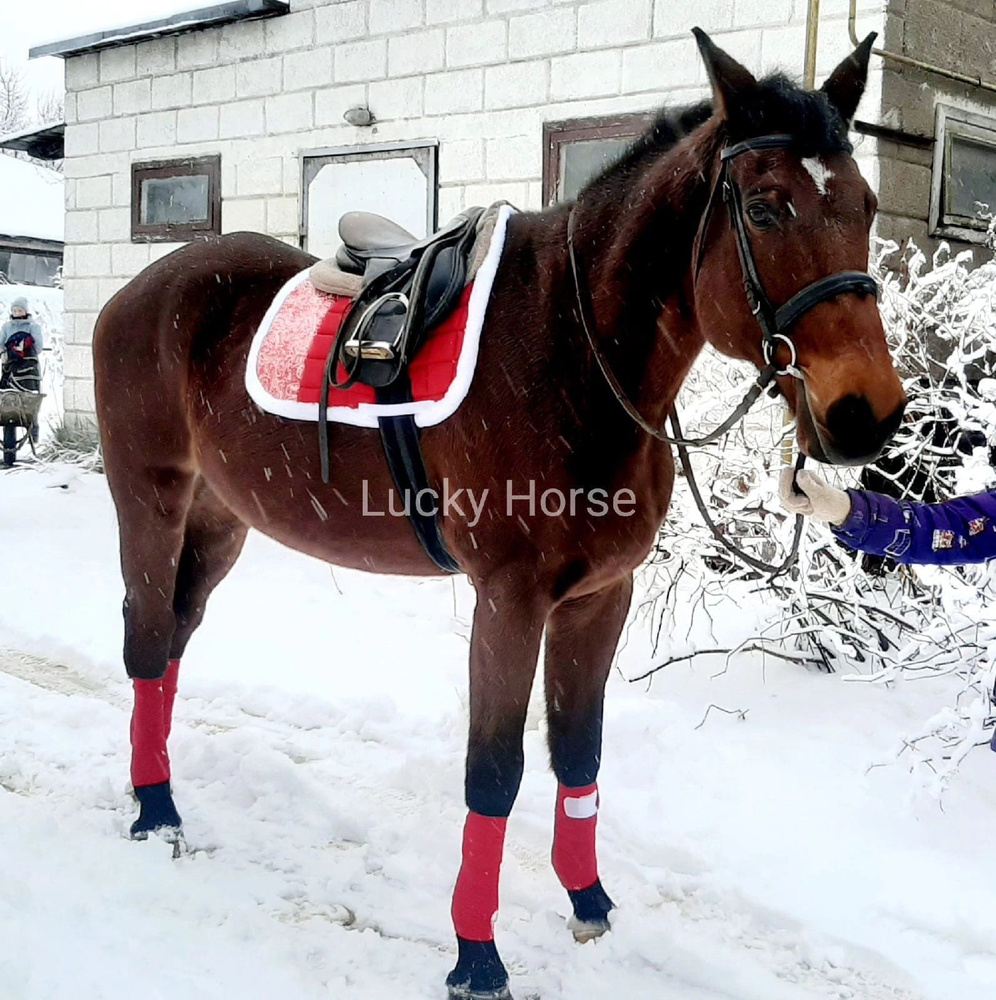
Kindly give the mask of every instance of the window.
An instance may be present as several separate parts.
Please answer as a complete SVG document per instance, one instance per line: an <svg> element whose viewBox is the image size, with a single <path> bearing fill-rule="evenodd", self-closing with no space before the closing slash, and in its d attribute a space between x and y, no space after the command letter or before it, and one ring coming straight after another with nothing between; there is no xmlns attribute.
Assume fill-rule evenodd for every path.
<svg viewBox="0 0 996 1000"><path fill-rule="evenodd" d="M221 227L220 155L199 158L132 164L132 241L137 242L185 241L220 233Z"/></svg>
<svg viewBox="0 0 996 1000"><path fill-rule="evenodd" d="M339 220L346 211L367 211L386 216L419 238L432 233L437 227L437 168L438 144L434 139L414 142L377 144L305 151L301 153L302 197L300 224L301 246L310 253L322 257L332 256L341 244L338 235Z"/></svg>
<svg viewBox="0 0 996 1000"><path fill-rule="evenodd" d="M544 124L543 196L545 206L574 199L588 181L620 156L638 135L645 131L653 119L647 112L594 118L577 119Z"/></svg>
<svg viewBox="0 0 996 1000"><path fill-rule="evenodd" d="M937 110L930 212L930 234L972 242L984 243L990 217L996 214L996 119L944 106L938 105Z"/></svg>
<svg viewBox="0 0 996 1000"><path fill-rule="evenodd" d="M52 254L36 253L29 250L9 249L0 249L0 275L10 283L46 286L50 287L54 286L62 263L61 257Z"/></svg>

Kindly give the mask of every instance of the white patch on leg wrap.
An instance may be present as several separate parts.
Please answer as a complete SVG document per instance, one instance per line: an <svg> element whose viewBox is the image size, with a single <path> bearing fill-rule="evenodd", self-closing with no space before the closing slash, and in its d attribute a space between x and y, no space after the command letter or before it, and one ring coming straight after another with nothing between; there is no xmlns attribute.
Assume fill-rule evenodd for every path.
<svg viewBox="0 0 996 1000"><path fill-rule="evenodd" d="M590 818L596 815L598 810L598 794L596 790L584 796L578 797L564 797L564 810L567 817L571 819L582 820Z"/></svg>
<svg viewBox="0 0 996 1000"><path fill-rule="evenodd" d="M827 194L827 183L834 175L819 158L810 157L801 159L802 165L811 176L819 193L824 196Z"/></svg>

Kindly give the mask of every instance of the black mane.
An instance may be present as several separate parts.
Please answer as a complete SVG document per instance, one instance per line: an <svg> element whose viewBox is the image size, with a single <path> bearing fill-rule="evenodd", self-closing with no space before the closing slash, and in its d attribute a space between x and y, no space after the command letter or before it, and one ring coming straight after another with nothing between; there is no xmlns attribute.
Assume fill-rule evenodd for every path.
<svg viewBox="0 0 996 1000"><path fill-rule="evenodd" d="M795 137L795 150L802 156L817 156L851 149L847 137L848 125L822 92L804 90L783 74L774 74L759 81L742 103L732 108L723 128L726 141L732 143L767 134L788 134ZM615 161L589 182L579 194L579 200L591 200L601 193L619 192L647 166L708 120L712 114L712 102L708 100L690 106L662 109L650 127Z"/></svg>

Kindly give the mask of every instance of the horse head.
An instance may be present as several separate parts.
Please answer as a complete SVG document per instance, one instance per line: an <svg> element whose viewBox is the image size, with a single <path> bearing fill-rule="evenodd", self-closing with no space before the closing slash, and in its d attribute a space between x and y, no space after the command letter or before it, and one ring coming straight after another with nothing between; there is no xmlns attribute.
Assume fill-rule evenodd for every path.
<svg viewBox="0 0 996 1000"><path fill-rule="evenodd" d="M900 424L906 398L887 347L872 280L867 275L870 230L878 203L853 159L847 131L865 87L873 34L838 66L818 91L802 91L780 75L759 80L696 28L696 36L712 85L712 193L696 238L693 273L695 314L702 335L725 355L777 368L777 384L797 420L797 440L802 452L820 461L845 465L865 464L877 457ZM742 274L745 283L730 278Z"/></svg>

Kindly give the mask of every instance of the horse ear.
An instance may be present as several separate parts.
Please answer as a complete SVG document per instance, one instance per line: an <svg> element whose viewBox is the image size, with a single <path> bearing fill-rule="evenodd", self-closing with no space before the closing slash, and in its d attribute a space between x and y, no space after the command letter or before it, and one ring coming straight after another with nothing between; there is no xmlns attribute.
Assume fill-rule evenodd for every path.
<svg viewBox="0 0 996 1000"><path fill-rule="evenodd" d="M713 110L717 117L729 119L733 111L742 104L745 96L753 91L756 86L756 80L748 70L712 42L709 36L701 29L696 27L692 29L711 83L713 94Z"/></svg>
<svg viewBox="0 0 996 1000"><path fill-rule="evenodd" d="M838 65L821 88L823 92L848 125L852 121L865 88L872 45L878 33L872 32L861 42L859 46Z"/></svg>

